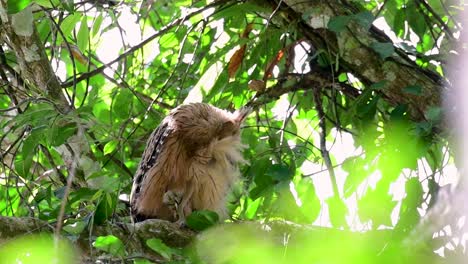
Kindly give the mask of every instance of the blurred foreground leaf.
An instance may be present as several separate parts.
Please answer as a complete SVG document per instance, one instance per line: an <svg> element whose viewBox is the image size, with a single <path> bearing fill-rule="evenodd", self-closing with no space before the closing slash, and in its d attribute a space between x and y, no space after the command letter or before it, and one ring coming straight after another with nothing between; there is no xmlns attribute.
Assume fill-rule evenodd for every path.
<svg viewBox="0 0 468 264"><path fill-rule="evenodd" d="M11 263L34 264L41 263L39 264L70 263L74 263L76 256L74 250L68 242L64 240L55 241L52 235L42 234L38 235L26 236L7 242L0 247L0 263Z"/></svg>

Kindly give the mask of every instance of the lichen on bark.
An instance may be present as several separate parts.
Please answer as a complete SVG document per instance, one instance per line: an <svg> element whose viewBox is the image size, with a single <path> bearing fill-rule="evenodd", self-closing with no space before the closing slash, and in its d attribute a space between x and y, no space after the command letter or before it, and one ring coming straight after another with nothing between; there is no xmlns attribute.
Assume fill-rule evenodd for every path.
<svg viewBox="0 0 468 264"><path fill-rule="evenodd" d="M33 19L33 14L30 6L21 11L16 14L12 14L12 25L13 29L18 36L31 37L34 31Z"/></svg>

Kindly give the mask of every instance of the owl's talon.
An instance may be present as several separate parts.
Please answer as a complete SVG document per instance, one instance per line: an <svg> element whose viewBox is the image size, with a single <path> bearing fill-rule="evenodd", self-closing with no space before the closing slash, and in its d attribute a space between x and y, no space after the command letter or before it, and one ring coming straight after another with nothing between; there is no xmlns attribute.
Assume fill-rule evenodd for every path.
<svg viewBox="0 0 468 264"><path fill-rule="evenodd" d="M179 228L185 228L187 227L186 220L184 219L180 219L175 223L177 224Z"/></svg>

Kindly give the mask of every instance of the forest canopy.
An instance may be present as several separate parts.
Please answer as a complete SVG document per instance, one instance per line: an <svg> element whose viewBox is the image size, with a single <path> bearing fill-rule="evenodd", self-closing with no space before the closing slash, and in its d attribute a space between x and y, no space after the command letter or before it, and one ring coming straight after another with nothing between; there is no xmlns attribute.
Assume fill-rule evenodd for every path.
<svg viewBox="0 0 468 264"><path fill-rule="evenodd" d="M464 24L465 1L427 0L318 1L274 0L159 1L97 0L0 0L0 253L8 261L31 259L35 263L58 261L153 263L165 262L190 263L362 263L388 262L407 263L448 263L464 259L466 242L460 168L461 163L455 129L448 117L459 114L459 106L449 100L457 97L455 84L463 72L454 67L467 48ZM194 212L188 219L186 229L161 220L131 223L128 201L134 175L149 136L171 110L183 103L201 102L232 111L248 106L254 109L242 128L243 156L249 162L241 167L242 180L234 186L228 198L229 221L219 223L216 213L208 211ZM63 243L48 235L54 233Z"/></svg>

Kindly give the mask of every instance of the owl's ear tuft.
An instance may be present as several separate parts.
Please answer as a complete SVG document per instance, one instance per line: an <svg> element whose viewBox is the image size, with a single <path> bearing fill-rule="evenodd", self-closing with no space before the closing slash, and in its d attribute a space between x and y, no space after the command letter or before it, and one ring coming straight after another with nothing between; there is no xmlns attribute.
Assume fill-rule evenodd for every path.
<svg viewBox="0 0 468 264"><path fill-rule="evenodd" d="M234 120L239 123L239 124L244 122L247 116L251 113L253 109L250 107L244 107L238 110L234 113L235 117L235 119Z"/></svg>

